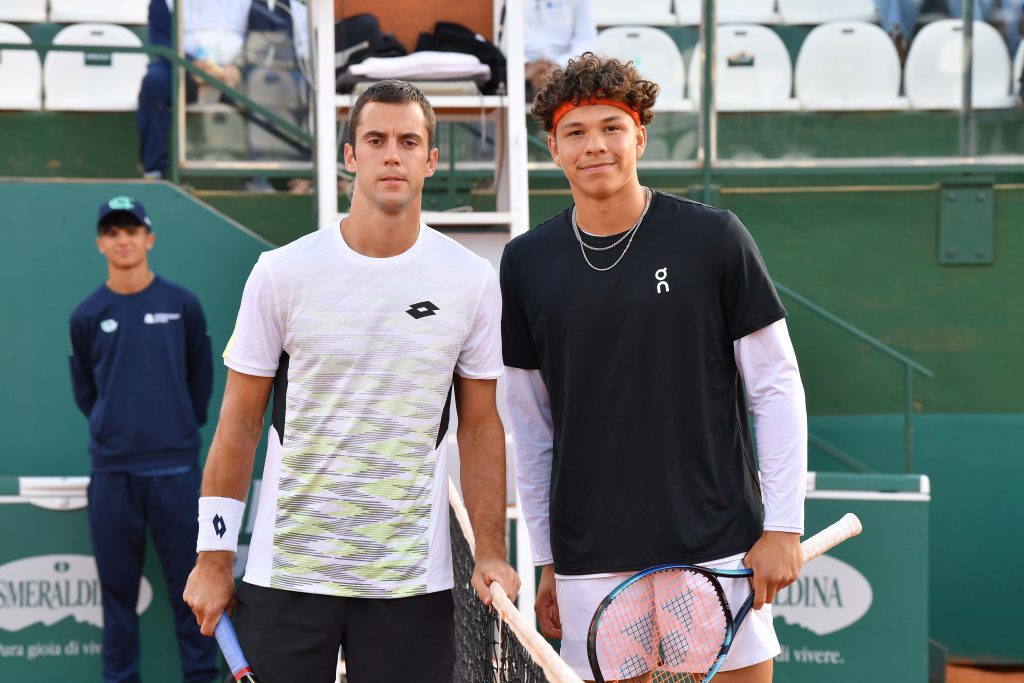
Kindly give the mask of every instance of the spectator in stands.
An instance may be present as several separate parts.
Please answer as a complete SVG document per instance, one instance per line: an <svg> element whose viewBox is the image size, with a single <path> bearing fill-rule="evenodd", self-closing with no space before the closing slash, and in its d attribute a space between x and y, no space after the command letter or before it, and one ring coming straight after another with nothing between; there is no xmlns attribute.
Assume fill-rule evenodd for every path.
<svg viewBox="0 0 1024 683"><path fill-rule="evenodd" d="M963 0L935 0L931 2L924 0L874 0L882 27L892 36L902 59L904 60L921 11L930 7L949 14L952 18L961 18L963 14ZM974 18L979 21L988 21L1003 27L1009 50L1011 55L1015 54L1020 42L1020 29L1024 0L974 0Z"/></svg>
<svg viewBox="0 0 1024 683"><path fill-rule="evenodd" d="M240 71L233 62L239 56L245 39L252 0L179 0L179 5L184 13L184 53L191 61L228 85L237 86L241 79ZM170 124L171 92L171 64L167 59L159 58L152 61L140 89L137 119L140 137L140 160L146 177L163 178L168 164L167 145ZM152 45L171 47L172 24L171 10L174 0L149 0L149 38ZM196 101L199 85L192 76L186 76L186 101Z"/></svg>
<svg viewBox="0 0 1024 683"><path fill-rule="evenodd" d="M588 51L596 50L597 31L590 0L524 0L524 42L525 72L528 99L532 99L533 93L541 88L542 83L553 70L566 65L569 59Z"/></svg>
<svg viewBox="0 0 1024 683"><path fill-rule="evenodd" d="M874 0L882 28L891 36L899 54L901 61L905 61L910 41L914 34L918 16L924 0Z"/></svg>
<svg viewBox="0 0 1024 683"><path fill-rule="evenodd" d="M137 605L149 527L166 580L171 603L185 683L208 683L219 679L214 641L203 637L181 595L195 557L193 542L198 532L200 426L205 423L212 386L211 348L201 304L191 292L152 273L147 256L155 241L145 209L139 202L124 196L110 199L99 208L97 248L106 259L108 279L76 308L70 319L70 365L75 402L90 422L91 477L88 489L88 517L101 590L103 621L103 682L108 683L138 683L140 658Z"/></svg>

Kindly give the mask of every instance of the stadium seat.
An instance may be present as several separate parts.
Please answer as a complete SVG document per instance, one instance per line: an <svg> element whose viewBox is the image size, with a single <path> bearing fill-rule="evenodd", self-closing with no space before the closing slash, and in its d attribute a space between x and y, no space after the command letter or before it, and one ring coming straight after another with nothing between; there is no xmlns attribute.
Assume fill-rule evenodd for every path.
<svg viewBox="0 0 1024 683"><path fill-rule="evenodd" d="M875 21L877 17L873 0L830 0L826 2L821 0L777 0L782 23L792 25L815 25L838 21Z"/></svg>
<svg viewBox="0 0 1024 683"><path fill-rule="evenodd" d="M136 35L126 28L114 25L89 23L69 26L60 31L53 39L54 45L97 45L97 52L49 52L46 57L43 70L45 109L67 111L134 111L137 107L137 100L141 81L146 72L149 60L145 54L103 52L101 46L141 47L142 43Z"/></svg>
<svg viewBox="0 0 1024 683"><path fill-rule="evenodd" d="M962 104L963 45L962 21L957 18L932 22L921 29L910 46L904 73L905 91L912 109L958 109ZM977 109L995 109L1013 107L1014 101L1010 94L1010 56L1004 40L994 26L975 20L973 34L973 59L972 104Z"/></svg>
<svg viewBox="0 0 1024 683"><path fill-rule="evenodd" d="M57 23L104 22L109 23L143 25L148 24L148 0L49 0L50 4L49 22Z"/></svg>
<svg viewBox="0 0 1024 683"><path fill-rule="evenodd" d="M698 159L699 145L699 137L696 131L681 134L673 146L672 153L672 159L675 161L692 160Z"/></svg>
<svg viewBox="0 0 1024 683"><path fill-rule="evenodd" d="M716 20L718 24L733 23L772 24L778 23L779 18L775 10L775 0L716 0Z"/></svg>
<svg viewBox="0 0 1024 683"><path fill-rule="evenodd" d="M595 22L599 26L640 25L655 26L676 24L676 17L672 10L672 0L644 0L640 2L624 2L620 0L593 0L592 5Z"/></svg>
<svg viewBox="0 0 1024 683"><path fill-rule="evenodd" d="M685 73L682 56L675 43L665 32L653 27L613 27L602 30L598 36L599 51L604 55L634 62L643 77L660 84L661 90L655 110L677 110L690 108L689 103L684 99Z"/></svg>
<svg viewBox="0 0 1024 683"><path fill-rule="evenodd" d="M301 115L305 112L305 100L303 91L300 85L301 74L296 70L256 67L247 74L245 81L246 94L251 99L287 121L303 128ZM248 142L250 155L256 159L305 159L305 153L289 144L256 122L248 122Z"/></svg>
<svg viewBox="0 0 1024 683"><path fill-rule="evenodd" d="M46 21L47 13L46 0L1 0L0 5L0 21L8 22L39 23Z"/></svg>
<svg viewBox="0 0 1024 683"><path fill-rule="evenodd" d="M651 135L649 131L646 147L642 159L647 162L660 162L669 161L671 152L669 143L664 137Z"/></svg>
<svg viewBox="0 0 1024 683"><path fill-rule="evenodd" d="M745 111L790 111L799 109L799 102L791 96L793 71L788 51L780 37L768 27L750 24L734 24L717 27L716 72L716 106L718 111L728 112ZM700 59L691 59L688 78L691 99L698 103L701 85Z"/></svg>
<svg viewBox="0 0 1024 683"><path fill-rule="evenodd" d="M186 132L188 158L198 160L233 161L246 160L248 153L246 123L245 117L233 106L219 103L190 105L186 107L187 121Z"/></svg>
<svg viewBox="0 0 1024 683"><path fill-rule="evenodd" d="M675 6L676 21L679 25L688 26L700 25L701 19L703 0L675 0L674 8Z"/></svg>
<svg viewBox="0 0 1024 683"><path fill-rule="evenodd" d="M1020 81L1022 74L1024 71L1024 41L1022 41L1018 48L1013 64L1012 74L1011 72L1012 89L1014 93L1020 93Z"/></svg>
<svg viewBox="0 0 1024 683"><path fill-rule="evenodd" d="M0 50L0 82L3 86L0 90L0 110L40 110L42 101L42 84L40 60L36 52L29 50L9 50ZM10 24L0 22L0 43L27 44L32 43L29 37L22 29Z"/></svg>
<svg viewBox="0 0 1024 683"><path fill-rule="evenodd" d="M899 97L901 66L894 42L878 25L858 21L826 23L813 29L804 40L796 63L794 81L796 96L805 110L828 111L851 110L899 110L908 108L907 99Z"/></svg>

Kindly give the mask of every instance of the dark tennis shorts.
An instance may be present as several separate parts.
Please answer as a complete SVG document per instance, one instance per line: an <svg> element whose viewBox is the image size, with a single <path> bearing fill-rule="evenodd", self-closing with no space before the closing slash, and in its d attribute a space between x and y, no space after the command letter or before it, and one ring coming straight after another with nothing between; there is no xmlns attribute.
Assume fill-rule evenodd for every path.
<svg viewBox="0 0 1024 683"><path fill-rule="evenodd" d="M238 603L234 621L241 648L260 683L332 683L336 676L339 646L344 649L348 683L451 683L455 661L453 598L450 590L412 597L388 599L348 598L261 587L242 582L237 595Z"/></svg>

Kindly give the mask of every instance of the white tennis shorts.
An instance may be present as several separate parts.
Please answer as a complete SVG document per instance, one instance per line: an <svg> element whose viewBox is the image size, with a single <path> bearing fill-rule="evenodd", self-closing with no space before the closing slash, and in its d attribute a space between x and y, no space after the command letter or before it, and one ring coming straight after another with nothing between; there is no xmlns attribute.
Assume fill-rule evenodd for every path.
<svg viewBox="0 0 1024 683"><path fill-rule="evenodd" d="M572 669L584 680L594 680L587 654L587 635L594 614L601 601L633 572L577 576L556 575L556 592L562 629L561 656ZM780 653L780 646L774 630L771 605L767 603L762 609L750 611L739 629L721 670L725 671L747 667L771 659ZM721 578L720 582L734 615L750 592L749 580ZM720 569L743 569L742 554L700 565Z"/></svg>

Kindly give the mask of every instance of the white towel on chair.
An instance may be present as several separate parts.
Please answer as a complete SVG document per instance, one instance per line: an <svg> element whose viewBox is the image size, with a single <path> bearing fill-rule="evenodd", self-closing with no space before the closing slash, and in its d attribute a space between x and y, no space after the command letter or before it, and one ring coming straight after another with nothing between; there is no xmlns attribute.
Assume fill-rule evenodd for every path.
<svg viewBox="0 0 1024 683"><path fill-rule="evenodd" d="M412 80L436 80L469 79L483 83L491 78L490 68L473 55L461 53L449 52L421 51L404 56L386 58L372 57L348 68L349 73L360 78L380 79L393 78Z"/></svg>

